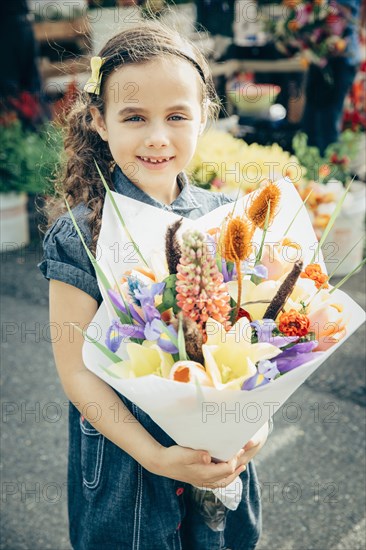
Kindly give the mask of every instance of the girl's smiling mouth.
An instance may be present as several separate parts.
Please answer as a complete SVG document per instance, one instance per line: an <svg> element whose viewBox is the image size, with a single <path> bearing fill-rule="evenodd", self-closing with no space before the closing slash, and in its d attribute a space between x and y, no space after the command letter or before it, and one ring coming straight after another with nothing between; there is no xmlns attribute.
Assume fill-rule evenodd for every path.
<svg viewBox="0 0 366 550"><path fill-rule="evenodd" d="M170 156L172 157L166 156L155 157L149 156L137 156L137 157L143 165L148 167L151 168L161 168L167 165L169 161L170 161L176 157Z"/></svg>

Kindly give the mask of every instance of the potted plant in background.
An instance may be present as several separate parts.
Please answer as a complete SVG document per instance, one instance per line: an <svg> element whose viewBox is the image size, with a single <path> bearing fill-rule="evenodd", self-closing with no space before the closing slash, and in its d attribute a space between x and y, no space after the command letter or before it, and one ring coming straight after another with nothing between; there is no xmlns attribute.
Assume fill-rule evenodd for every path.
<svg viewBox="0 0 366 550"><path fill-rule="evenodd" d="M0 237L1 251L12 250L27 245L29 241L28 200L30 195L42 194L47 192L49 179L56 168L61 148L61 132L49 122L42 119L41 107L35 97L24 91L18 98L9 98L2 103L0 115Z"/></svg>

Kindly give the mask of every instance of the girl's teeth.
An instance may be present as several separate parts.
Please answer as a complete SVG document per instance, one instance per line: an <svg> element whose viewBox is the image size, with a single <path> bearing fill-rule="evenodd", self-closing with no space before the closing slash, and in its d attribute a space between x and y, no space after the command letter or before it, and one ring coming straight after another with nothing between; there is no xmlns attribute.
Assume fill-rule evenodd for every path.
<svg viewBox="0 0 366 550"><path fill-rule="evenodd" d="M141 157L143 161L145 161L153 163L159 163L164 162L169 160L169 158L168 157L161 160L146 158L148 157Z"/></svg>

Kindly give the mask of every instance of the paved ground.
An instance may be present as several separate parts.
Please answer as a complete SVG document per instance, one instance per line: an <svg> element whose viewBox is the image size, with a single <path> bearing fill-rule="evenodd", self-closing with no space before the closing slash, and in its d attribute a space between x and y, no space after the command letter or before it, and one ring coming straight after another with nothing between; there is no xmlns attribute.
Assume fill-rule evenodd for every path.
<svg viewBox="0 0 366 550"><path fill-rule="evenodd" d="M365 333L363 327L290 398L289 402L276 414L274 433L256 461L261 485L264 520L263 535L257 550L364 550L366 546L365 501ZM35 267L41 253L36 239L27 250L3 255L1 291L2 337L1 341L2 363L1 394L2 398L1 473L2 507L1 550L70 550L67 533L66 496L67 401L56 375L49 342L47 302L47 283ZM343 287L365 308L365 271L358 274Z"/></svg>

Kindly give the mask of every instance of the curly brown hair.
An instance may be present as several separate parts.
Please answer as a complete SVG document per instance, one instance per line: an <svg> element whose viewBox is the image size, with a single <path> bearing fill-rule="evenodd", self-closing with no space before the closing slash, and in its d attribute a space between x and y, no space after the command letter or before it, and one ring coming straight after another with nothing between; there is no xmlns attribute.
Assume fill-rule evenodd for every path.
<svg viewBox="0 0 366 550"><path fill-rule="evenodd" d="M199 73L202 91L202 107L210 118L217 114L219 105L208 64L199 49L175 31L156 21L149 21L123 31L109 40L98 55L104 59L102 70L100 95L82 92L67 119L66 132L64 143L66 156L61 179L55 182L55 195L48 198L44 209L49 227L58 217L66 211L65 197L71 208L82 202L91 210L88 220L92 236L91 250L94 254L100 230L105 191L103 184L97 170L96 161L110 188L114 190L112 175L115 164L107 142L103 141L93 126L90 108L97 107L100 113L105 115L106 85L109 75L124 64L144 64L158 57L177 56L192 62Z"/></svg>

